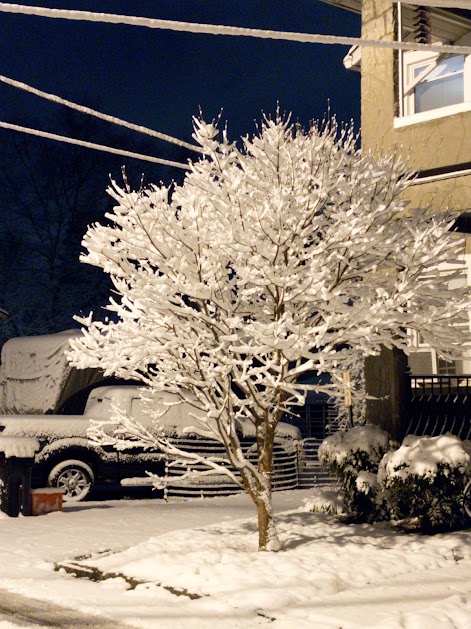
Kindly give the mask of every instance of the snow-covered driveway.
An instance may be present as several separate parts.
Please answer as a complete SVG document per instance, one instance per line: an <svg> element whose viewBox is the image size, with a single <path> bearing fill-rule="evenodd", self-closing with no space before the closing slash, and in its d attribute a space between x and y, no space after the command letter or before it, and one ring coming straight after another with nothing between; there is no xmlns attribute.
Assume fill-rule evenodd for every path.
<svg viewBox="0 0 471 629"><path fill-rule="evenodd" d="M186 528L201 527L219 522L230 521L253 516L255 512L252 502L244 495L239 494L232 497L167 503L160 499L91 501L77 504L65 504L63 513L53 513L46 516L9 518L0 512L0 588L80 609L86 613L100 613L119 618L121 614L116 615L116 592L112 590L107 595L105 587L87 581L75 579L53 571L52 566L54 562L113 549L124 549L159 535ZM298 508L304 497L309 496L309 491L276 493L274 502L276 511ZM108 623L105 619L103 627L112 627L114 622Z"/></svg>
<svg viewBox="0 0 471 629"><path fill-rule="evenodd" d="M344 525L327 516L298 511L309 490L277 493L274 500L279 516L279 532L286 549L279 554L258 552L254 509L246 495L175 503L152 500L93 502L65 507L65 512L34 518L0 519L0 588L79 609L82 613L102 615L105 629L124 623L139 629L249 629L262 626L286 629L469 629L471 625L471 530L432 537L399 534L386 526ZM54 562L77 558L82 555L81 565L108 575L106 581L94 582L52 570Z"/></svg>

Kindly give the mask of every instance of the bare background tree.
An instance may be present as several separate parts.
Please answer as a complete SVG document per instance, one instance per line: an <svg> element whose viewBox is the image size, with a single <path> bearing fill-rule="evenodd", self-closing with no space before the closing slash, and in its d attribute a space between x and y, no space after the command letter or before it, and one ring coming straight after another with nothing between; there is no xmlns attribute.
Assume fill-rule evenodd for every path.
<svg viewBox="0 0 471 629"><path fill-rule="evenodd" d="M10 315L0 326L0 345L10 337L51 333L74 327L73 315L78 312L98 311L110 290L109 279L97 270L79 263L81 242L88 225L103 219L105 212L111 209L111 200L101 193L110 184L110 176L121 179L121 168L125 168L128 180L136 187L140 187L144 168L146 172L145 183L171 177L179 177L180 173L155 165L74 146L0 129L2 150L0 154L0 304ZM175 146L168 147L133 134L121 131L73 112L67 111L52 120L30 125L50 129L67 136L155 155L158 150L174 159L187 159Z"/></svg>

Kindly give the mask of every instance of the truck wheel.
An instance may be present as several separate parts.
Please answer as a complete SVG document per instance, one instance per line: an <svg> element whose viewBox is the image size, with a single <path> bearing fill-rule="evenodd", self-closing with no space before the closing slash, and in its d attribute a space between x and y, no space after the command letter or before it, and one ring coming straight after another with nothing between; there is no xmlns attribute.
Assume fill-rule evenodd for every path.
<svg viewBox="0 0 471 629"><path fill-rule="evenodd" d="M65 460L55 466L48 475L48 485L66 490L63 496L64 501L70 502L83 500L90 492L94 483L94 475L92 470L88 464L78 460Z"/></svg>

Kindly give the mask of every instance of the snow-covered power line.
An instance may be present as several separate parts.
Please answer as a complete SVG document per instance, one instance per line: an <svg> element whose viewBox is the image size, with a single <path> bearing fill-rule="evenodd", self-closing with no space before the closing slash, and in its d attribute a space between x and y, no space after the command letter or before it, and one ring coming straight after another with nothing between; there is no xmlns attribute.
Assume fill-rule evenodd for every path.
<svg viewBox="0 0 471 629"><path fill-rule="evenodd" d="M70 144L81 146L87 148L138 159L151 162L188 170L190 166L177 162L173 161L132 152L103 145L55 134L17 125L0 121L0 128L3 128L28 134L59 141Z"/></svg>
<svg viewBox="0 0 471 629"><path fill-rule="evenodd" d="M407 0L407 4L420 5L433 7L438 8L456 8L469 9L471 8L471 4L470 0ZM405 0L393 0L393 2L398 3Z"/></svg>
<svg viewBox="0 0 471 629"><path fill-rule="evenodd" d="M247 28L166 20L151 18L72 10L54 9L21 5L8 3L0 3L0 12L13 13L60 19L132 25L150 28L205 34L248 37L290 41L304 43L355 45L378 48L389 48L403 50L416 50L455 54L471 54L471 46L423 44L412 42L403 42L305 33L255 29Z"/></svg>
<svg viewBox="0 0 471 629"><path fill-rule="evenodd" d="M201 152L201 148L181 140L146 127L130 123L122 119L106 114L100 112L89 107L83 106L55 95L42 91L27 84L2 75L0 75L0 81L14 87L18 88L55 103L63 105L81 112L98 118L117 125L125 127L138 132L146 134L161 140L175 144L192 151Z"/></svg>

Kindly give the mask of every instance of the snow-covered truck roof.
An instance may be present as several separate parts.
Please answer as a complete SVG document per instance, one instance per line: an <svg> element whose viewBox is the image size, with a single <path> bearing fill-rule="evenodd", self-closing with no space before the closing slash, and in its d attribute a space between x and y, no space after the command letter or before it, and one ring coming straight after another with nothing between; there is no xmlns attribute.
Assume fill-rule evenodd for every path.
<svg viewBox="0 0 471 629"><path fill-rule="evenodd" d="M2 392L1 404L3 413L23 414L32 413L43 413L54 407L59 397L62 388L70 370L65 353L69 346L70 339L80 336L80 330L67 330L56 334L13 338L9 340L3 345L1 353L0 380Z"/></svg>

